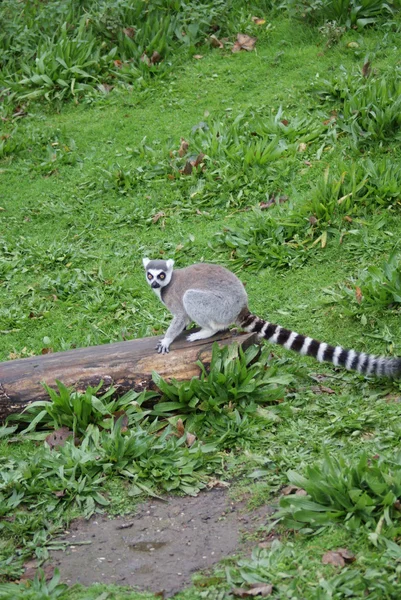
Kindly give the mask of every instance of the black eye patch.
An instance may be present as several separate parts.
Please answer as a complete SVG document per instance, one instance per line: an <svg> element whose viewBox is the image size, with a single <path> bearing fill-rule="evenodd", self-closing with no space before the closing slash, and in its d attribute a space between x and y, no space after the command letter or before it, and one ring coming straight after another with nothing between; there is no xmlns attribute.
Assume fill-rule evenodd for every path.
<svg viewBox="0 0 401 600"><path fill-rule="evenodd" d="M166 276L165 273L161 273L157 276L160 280L164 280Z"/></svg>
<svg viewBox="0 0 401 600"><path fill-rule="evenodd" d="M148 273L147 276L148 279L151 280L153 279L153 275L150 273Z"/></svg>

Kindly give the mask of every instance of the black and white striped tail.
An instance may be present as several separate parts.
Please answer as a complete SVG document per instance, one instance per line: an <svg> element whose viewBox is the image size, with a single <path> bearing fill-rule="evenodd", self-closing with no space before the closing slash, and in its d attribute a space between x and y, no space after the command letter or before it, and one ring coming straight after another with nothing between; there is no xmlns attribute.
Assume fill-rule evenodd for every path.
<svg viewBox="0 0 401 600"><path fill-rule="evenodd" d="M387 358L345 349L339 346L332 346L271 323L245 311L241 314L239 323L242 328L249 332L255 332L260 337L301 354L311 356L321 362L330 362L336 366L342 366L349 370L355 370L362 374L393 378L401 377L401 358Z"/></svg>

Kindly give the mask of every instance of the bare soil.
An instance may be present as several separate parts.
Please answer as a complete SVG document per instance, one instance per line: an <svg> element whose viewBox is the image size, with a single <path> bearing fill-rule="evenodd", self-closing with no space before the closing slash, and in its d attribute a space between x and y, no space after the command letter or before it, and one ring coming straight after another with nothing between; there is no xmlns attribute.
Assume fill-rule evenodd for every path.
<svg viewBox="0 0 401 600"><path fill-rule="evenodd" d="M109 518L105 515L93 517L87 521L80 519L72 523L63 540L69 543L65 551L52 551L50 561L59 568L62 581L68 584L80 583L86 585L97 583L124 585L152 592L164 592L166 596L172 596L191 583L191 575L198 571L208 568L223 558L244 549L244 534L253 532L266 523L266 516L272 511L265 506L249 514L246 510L244 502L235 503L229 499L226 489L216 489L201 493L196 497L169 497L166 502L155 500L145 502L138 506L135 514L116 518Z"/></svg>

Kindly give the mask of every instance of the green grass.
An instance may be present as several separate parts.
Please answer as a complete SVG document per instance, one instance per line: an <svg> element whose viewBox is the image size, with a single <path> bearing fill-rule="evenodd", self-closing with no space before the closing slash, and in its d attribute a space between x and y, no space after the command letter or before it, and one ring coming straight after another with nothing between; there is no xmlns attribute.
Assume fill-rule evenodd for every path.
<svg viewBox="0 0 401 600"><path fill-rule="evenodd" d="M400 89L399 18L386 16L379 29L346 29L335 43L327 44L327 33L284 14L270 13L261 2L252 13L235 2L223 31L232 37L240 30L259 35L255 51L238 53L169 41L158 72L147 74L135 59L129 81L114 79L111 93L86 88L69 101L53 86L48 101L27 102L15 76L11 94L3 104L0 176L0 360L40 354L44 347L57 351L162 333L170 317L149 290L142 269L142 256L174 258L178 267L202 260L220 262L235 270L246 284L252 310L264 318L328 342L380 354L401 355L400 299L400 182L397 166L401 157L399 110L395 102ZM5 581L19 578L23 560L33 552L44 560L56 531L73 517L102 509L100 495L120 513L134 508L137 497L173 488L192 493L224 465L227 477L234 479L233 498L247 496L250 507L263 503L280 505L279 492L293 472L303 476L321 471L324 455L339 460L339 481L360 464L361 456L380 456L389 492L398 471L400 384L363 379L273 347L274 357L261 363L260 372L277 378L275 393L245 403L241 397L225 398L212 376L202 389L167 390L163 401L177 402L173 411L163 403L158 420L139 408L129 412L131 433L120 433L112 407L105 413L93 411L89 421L60 421L83 437L78 449L70 443L56 452L43 446L44 432L11 433L0 442L3 516L16 513L15 521L1 520L0 558ZM313 598L386 598L399 598L399 545L395 500L385 514L387 488L373 495L373 518L329 520L326 506L310 486L306 488L323 519L318 525L299 499L302 528L285 519L274 527L282 538L270 548L256 549L251 558L231 558L208 579L199 578L178 598L229 598L230 587L261 581L274 584L272 597ZM104 593L120 599L149 597L109 586L93 586L87 590L75 587L68 598L99 598ZM207 456L166 435L177 426L178 415L211 453ZM341 570L320 563L323 552L340 547L352 549L357 559ZM181 137L189 142L189 157L205 154L203 165L187 176L180 173L188 158L178 156ZM169 420L156 453L161 477L152 476L153 434ZM192 393L202 402L206 393L212 398L206 411L187 404ZM19 590L21 598L39 598L45 584L37 581L37 588ZM260 208L272 195L289 197L280 207ZM176 453L196 476L194 480L170 459ZM249 20L254 13L267 19L260 29ZM69 486L54 473L56 466L70 476ZM51 518L42 509L50 494L53 499ZM295 517L291 495L280 502ZM11 598L16 589L0 587L0 597ZM372 63L368 79L360 74L367 59ZM56 586L49 597L66 597L63 588ZM135 454L140 443L146 446L141 464ZM263 541L273 523L268 523L256 541ZM107 419L107 429L99 434L98 424ZM12 115L18 103L26 115ZM10 55L0 59L10 69ZM101 493L97 477L106 478ZM190 57L194 52L204 55L200 61ZM20 466L32 460L31 472ZM239 393L242 384L239 378L233 388ZM53 497L68 488L67 497ZM53 487L44 492L46 478ZM24 501L12 495L24 492Z"/></svg>

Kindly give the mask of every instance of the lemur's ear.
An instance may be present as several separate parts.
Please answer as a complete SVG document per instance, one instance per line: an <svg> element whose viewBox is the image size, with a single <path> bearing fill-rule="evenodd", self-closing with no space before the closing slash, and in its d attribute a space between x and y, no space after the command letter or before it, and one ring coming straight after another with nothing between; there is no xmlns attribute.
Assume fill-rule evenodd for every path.
<svg viewBox="0 0 401 600"><path fill-rule="evenodd" d="M150 261L150 259L148 258L143 258L143 262L142 260L144 268L146 269L147 266Z"/></svg>
<svg viewBox="0 0 401 600"><path fill-rule="evenodd" d="M167 267L169 270L173 268L174 264L174 260L172 259L168 259L166 262Z"/></svg>

